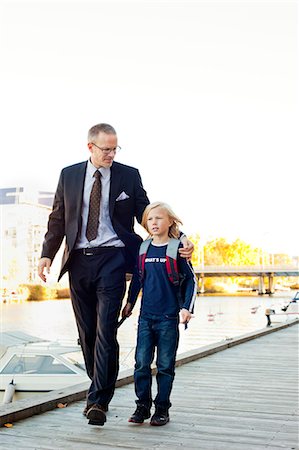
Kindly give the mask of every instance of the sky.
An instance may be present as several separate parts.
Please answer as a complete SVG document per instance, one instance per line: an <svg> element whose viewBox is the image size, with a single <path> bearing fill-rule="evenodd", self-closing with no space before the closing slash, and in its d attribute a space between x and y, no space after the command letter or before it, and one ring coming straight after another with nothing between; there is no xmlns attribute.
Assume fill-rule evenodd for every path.
<svg viewBox="0 0 299 450"><path fill-rule="evenodd" d="M204 241L217 237L224 237L230 241L239 238L253 245L262 246L266 251L299 255L298 152L298 1L154 0L122 1L58 0L0 0L0 39L1 61L0 80L1 148L0 187L23 186L34 189L55 191L62 167L88 159L87 134L89 127L101 122L111 123L116 129L122 150L116 157L117 161L139 168L150 201L165 200L182 219L184 232L188 235L198 233Z"/></svg>

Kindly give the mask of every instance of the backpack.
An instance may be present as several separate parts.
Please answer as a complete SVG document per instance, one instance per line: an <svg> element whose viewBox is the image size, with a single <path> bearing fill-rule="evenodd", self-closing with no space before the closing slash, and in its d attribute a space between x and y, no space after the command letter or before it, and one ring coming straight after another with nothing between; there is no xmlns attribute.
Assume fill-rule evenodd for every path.
<svg viewBox="0 0 299 450"><path fill-rule="evenodd" d="M175 287L180 304L182 300L182 288L183 282L185 277L179 273L178 268L177 260L178 250L180 243L180 239L170 238L167 245L166 254L166 269L169 280ZM147 239L141 243L139 251L139 274L141 282L143 281L144 277L145 261L148 248L152 241L152 239Z"/></svg>

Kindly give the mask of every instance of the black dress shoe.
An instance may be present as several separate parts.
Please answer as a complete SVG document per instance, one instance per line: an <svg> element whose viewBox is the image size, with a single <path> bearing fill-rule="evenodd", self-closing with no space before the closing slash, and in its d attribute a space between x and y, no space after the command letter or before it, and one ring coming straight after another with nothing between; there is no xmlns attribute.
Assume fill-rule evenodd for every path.
<svg viewBox="0 0 299 450"><path fill-rule="evenodd" d="M87 415L87 411L93 406L91 403L90 405L86 405L84 409L82 414L85 416Z"/></svg>
<svg viewBox="0 0 299 450"><path fill-rule="evenodd" d="M84 409L82 414L85 416L87 415L87 411L95 404L88 404L90 405L86 405ZM108 405L100 405L104 412L108 412Z"/></svg>
<svg viewBox="0 0 299 450"><path fill-rule="evenodd" d="M93 425L103 426L106 421L106 415L104 409L101 405L93 404L88 410L86 414L86 416L89 421L88 424Z"/></svg>

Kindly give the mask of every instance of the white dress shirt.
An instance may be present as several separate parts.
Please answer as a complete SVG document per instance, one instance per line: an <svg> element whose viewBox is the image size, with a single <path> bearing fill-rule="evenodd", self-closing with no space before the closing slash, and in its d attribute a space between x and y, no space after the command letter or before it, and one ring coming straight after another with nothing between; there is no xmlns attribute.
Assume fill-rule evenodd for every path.
<svg viewBox="0 0 299 450"><path fill-rule="evenodd" d="M75 248L77 249L82 248L106 246L124 247L124 243L119 239L113 228L109 213L109 204L110 182L111 173L110 168L106 168L102 167L98 169L88 160L84 186L83 200L81 213L82 219L82 225L80 234L78 237ZM102 186L101 193L100 216L97 237L93 240L89 242L86 237L86 230L88 217L89 203L90 195L94 181L95 181L94 174L96 170L99 170L101 174L101 184Z"/></svg>

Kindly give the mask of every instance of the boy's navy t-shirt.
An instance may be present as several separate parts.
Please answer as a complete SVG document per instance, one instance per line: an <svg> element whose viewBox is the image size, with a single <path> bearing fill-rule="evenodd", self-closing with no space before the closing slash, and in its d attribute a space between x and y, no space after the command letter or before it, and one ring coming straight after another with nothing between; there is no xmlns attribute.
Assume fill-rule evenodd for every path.
<svg viewBox="0 0 299 450"><path fill-rule="evenodd" d="M179 304L174 286L170 283L166 268L166 254L167 244L160 246L156 246L151 243L147 251L144 269L144 281L141 305L141 314L147 313L161 315L159 314L174 316L178 314L180 309Z"/></svg>

